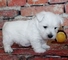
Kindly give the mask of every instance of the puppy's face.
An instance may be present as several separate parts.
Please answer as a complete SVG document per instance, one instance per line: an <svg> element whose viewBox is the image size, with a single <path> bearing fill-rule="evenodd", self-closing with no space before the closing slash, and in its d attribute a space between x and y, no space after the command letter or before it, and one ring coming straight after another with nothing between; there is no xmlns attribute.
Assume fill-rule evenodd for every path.
<svg viewBox="0 0 68 60"><path fill-rule="evenodd" d="M61 24L63 24L63 19L58 15L54 14L50 12L41 12L40 14L39 12L39 16L37 13L38 26L39 32L43 39L55 39L57 32Z"/></svg>

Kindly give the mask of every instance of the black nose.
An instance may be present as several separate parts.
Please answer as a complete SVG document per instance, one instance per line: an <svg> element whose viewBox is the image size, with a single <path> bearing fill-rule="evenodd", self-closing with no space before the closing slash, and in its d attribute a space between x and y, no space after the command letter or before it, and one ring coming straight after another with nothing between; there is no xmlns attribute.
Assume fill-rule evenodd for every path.
<svg viewBox="0 0 68 60"><path fill-rule="evenodd" d="M52 34L48 34L48 38L52 38L54 36Z"/></svg>

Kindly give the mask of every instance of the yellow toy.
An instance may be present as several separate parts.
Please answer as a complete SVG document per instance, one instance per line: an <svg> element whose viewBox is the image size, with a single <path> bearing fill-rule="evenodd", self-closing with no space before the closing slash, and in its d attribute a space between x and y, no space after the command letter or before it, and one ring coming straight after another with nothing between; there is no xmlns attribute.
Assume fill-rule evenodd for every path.
<svg viewBox="0 0 68 60"><path fill-rule="evenodd" d="M67 38L67 36L65 32L61 29L57 32L56 39L56 41L60 43L65 42ZM62 28L63 28L63 27L62 26Z"/></svg>

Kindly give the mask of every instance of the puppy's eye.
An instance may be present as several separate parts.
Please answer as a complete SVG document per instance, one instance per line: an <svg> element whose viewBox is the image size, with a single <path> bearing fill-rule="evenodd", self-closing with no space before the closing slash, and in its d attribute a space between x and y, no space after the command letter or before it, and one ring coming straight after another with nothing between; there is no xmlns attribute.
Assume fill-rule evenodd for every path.
<svg viewBox="0 0 68 60"><path fill-rule="evenodd" d="M57 27L53 28L56 29L57 29Z"/></svg>
<svg viewBox="0 0 68 60"><path fill-rule="evenodd" d="M46 26L42 26L46 29L48 27Z"/></svg>

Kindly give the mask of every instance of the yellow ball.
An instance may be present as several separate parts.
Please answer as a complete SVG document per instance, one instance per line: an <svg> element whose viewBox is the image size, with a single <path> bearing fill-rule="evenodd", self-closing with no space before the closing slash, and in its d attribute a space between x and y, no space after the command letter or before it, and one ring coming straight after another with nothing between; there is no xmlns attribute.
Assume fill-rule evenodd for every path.
<svg viewBox="0 0 68 60"><path fill-rule="evenodd" d="M66 38L66 36L64 32L58 32L56 38L57 42L65 42Z"/></svg>

